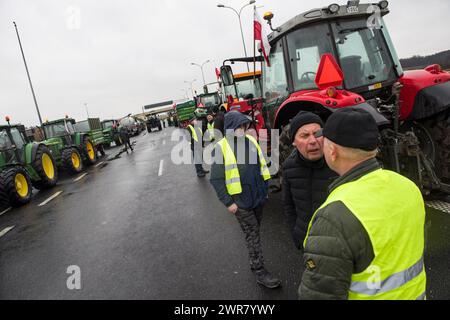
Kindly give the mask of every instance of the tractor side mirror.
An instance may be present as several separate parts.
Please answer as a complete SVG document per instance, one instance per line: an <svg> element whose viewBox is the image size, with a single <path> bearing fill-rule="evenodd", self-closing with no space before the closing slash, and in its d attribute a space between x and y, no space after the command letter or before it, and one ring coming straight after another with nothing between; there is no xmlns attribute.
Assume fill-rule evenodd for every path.
<svg viewBox="0 0 450 320"><path fill-rule="evenodd" d="M234 79L232 69L229 65L225 65L221 67L220 72L222 81L225 86L229 86L234 84Z"/></svg>

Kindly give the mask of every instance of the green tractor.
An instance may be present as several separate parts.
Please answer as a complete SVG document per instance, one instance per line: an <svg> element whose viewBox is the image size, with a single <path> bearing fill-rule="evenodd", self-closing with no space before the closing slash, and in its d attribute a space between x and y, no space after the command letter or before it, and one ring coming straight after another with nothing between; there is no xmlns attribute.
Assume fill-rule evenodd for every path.
<svg viewBox="0 0 450 320"><path fill-rule="evenodd" d="M51 151L59 168L62 168L71 174L76 174L82 171L84 167L83 162L89 165L95 164L97 161L97 154L93 143L88 134L79 132L74 128L75 120L67 117L66 118L52 121L48 121L43 124L44 133L46 138L43 142Z"/></svg>
<svg viewBox="0 0 450 320"><path fill-rule="evenodd" d="M87 120L81 121L75 123L75 131L82 134L86 134L89 138L93 145L97 156L97 152L100 152L101 156L105 156L104 145L106 142L103 132L102 126L99 118L88 118Z"/></svg>
<svg viewBox="0 0 450 320"><path fill-rule="evenodd" d="M116 146L118 146L122 145L122 139L121 141L119 130L118 131L119 124L117 120L103 120L101 123L105 140L105 142L104 146L109 147L110 147L113 142L114 142Z"/></svg>
<svg viewBox="0 0 450 320"><path fill-rule="evenodd" d="M58 174L55 161L51 152L45 144L36 142L31 142L27 137L25 133L25 127L22 125L2 125L0 128L0 205L12 206L15 207L26 204L30 201L32 193L32 186L39 190L51 188L56 185L58 178Z"/></svg>

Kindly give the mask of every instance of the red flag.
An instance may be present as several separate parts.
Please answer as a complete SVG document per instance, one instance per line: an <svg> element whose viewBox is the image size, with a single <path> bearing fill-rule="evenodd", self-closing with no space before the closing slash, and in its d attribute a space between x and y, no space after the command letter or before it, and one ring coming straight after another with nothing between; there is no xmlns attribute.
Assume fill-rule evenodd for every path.
<svg viewBox="0 0 450 320"><path fill-rule="evenodd" d="M267 63L267 66L270 67L270 63L268 55L270 54L270 51L271 47L269 43L267 35L264 27L265 25L255 9L254 12L254 39L255 41L259 41L259 46L262 51L262 53Z"/></svg>
<svg viewBox="0 0 450 320"><path fill-rule="evenodd" d="M216 76L219 81L220 79L220 70L217 68L215 68Z"/></svg>

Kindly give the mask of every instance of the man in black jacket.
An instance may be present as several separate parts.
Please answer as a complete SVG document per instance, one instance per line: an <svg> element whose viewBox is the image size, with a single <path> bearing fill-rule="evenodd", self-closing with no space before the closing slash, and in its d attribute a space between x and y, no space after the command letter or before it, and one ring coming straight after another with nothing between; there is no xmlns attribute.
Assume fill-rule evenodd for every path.
<svg viewBox="0 0 450 320"><path fill-rule="evenodd" d="M225 114L225 129L227 133L226 137L217 142L213 155L214 163L212 164L210 181L216 192L219 199L225 206L231 214L235 215L244 233L249 253L251 271L255 272L257 283L269 288L275 288L280 285L280 281L271 275L265 268L260 241L260 227L264 205L267 199L268 191L268 180L270 176L259 145L253 137L246 136L245 132L251 121L239 112L233 111ZM226 151L228 156L234 156L234 163L227 163L227 157L223 157Z"/></svg>
<svg viewBox="0 0 450 320"><path fill-rule="evenodd" d="M291 130L292 144L296 147L292 153L286 160L283 165L283 209L291 231L295 246L299 249L303 249L303 243L311 217L327 197L327 189L330 184L337 176L327 165L323 157L323 137L317 138L313 135L322 128L323 122L319 116L310 112L301 111L291 122Z"/></svg>

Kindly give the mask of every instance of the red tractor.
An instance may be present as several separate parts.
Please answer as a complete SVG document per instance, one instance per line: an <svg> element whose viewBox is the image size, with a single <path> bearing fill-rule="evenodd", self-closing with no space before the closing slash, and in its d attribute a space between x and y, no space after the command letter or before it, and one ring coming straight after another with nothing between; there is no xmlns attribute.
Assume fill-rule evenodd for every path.
<svg viewBox="0 0 450 320"><path fill-rule="evenodd" d="M269 56L270 66L264 64L263 70L264 114L266 127L280 131L280 163L288 156L292 149L289 134L289 121L301 110L316 112L325 122L331 113L341 108L356 106L369 111L379 123L380 139L379 157L384 167L398 172L415 181L425 195L431 192L450 194L450 133L450 74L441 70L440 65L432 65L423 70L403 71L383 18L389 11L387 1L381 1L377 4L361 4L357 1L348 1L347 5L333 4L327 7L313 10L298 15L274 30L272 25L273 14L268 13L264 16L273 31L269 36L271 51ZM222 67L221 73L228 73L227 79L232 77L230 68Z"/></svg>

